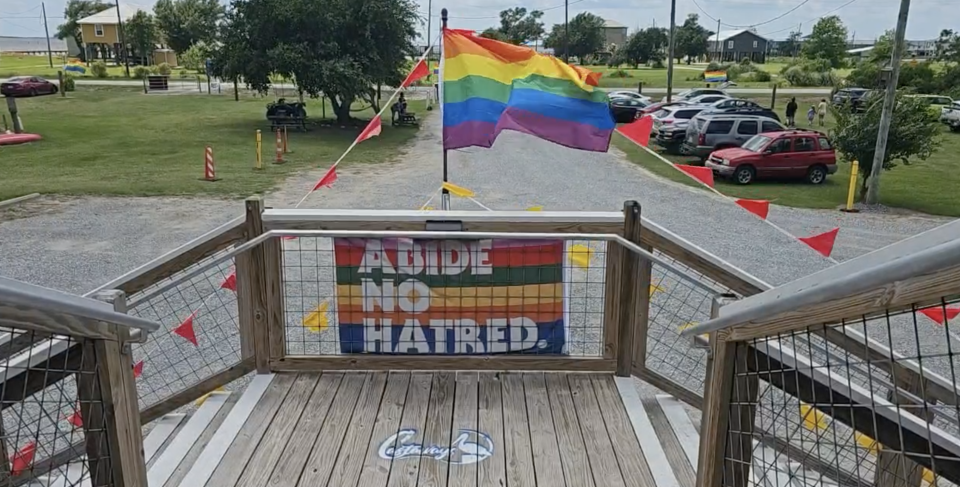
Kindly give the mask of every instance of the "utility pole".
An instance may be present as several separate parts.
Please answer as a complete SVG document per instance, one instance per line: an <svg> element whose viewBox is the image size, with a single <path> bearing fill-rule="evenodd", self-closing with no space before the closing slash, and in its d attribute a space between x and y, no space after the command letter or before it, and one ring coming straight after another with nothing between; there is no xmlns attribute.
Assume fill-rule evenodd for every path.
<svg viewBox="0 0 960 487"><path fill-rule="evenodd" d="M431 32L432 24L432 0L428 0L428 12L427 33L426 38L428 45L428 53L432 47L432 30ZM427 80L429 81L432 73L431 70L428 70ZM427 64L429 68L430 63L428 54Z"/></svg>
<svg viewBox="0 0 960 487"><path fill-rule="evenodd" d="M118 21L118 36L119 46L122 50L123 56L123 61L125 66L127 79L130 75L127 47L125 44L125 41L119 2L119 0L117 0L116 5L116 9Z"/></svg>
<svg viewBox="0 0 960 487"><path fill-rule="evenodd" d="M564 15L565 15L564 30L564 62L569 64L569 27L568 10L569 0L565 0L564 6L565 10Z"/></svg>
<svg viewBox="0 0 960 487"><path fill-rule="evenodd" d="M798 26L798 32L800 36L797 40L794 51L794 56L793 54L794 59L796 59L799 53L802 43L802 21Z"/></svg>
<svg viewBox="0 0 960 487"><path fill-rule="evenodd" d="M721 42L720 38L721 26L721 21L718 17L717 23L718 25L715 37L716 41L716 57L715 62L719 63L722 62L720 58L720 50Z"/></svg>
<svg viewBox="0 0 960 487"><path fill-rule="evenodd" d="M874 205L879 202L879 186L883 163L885 156L888 135L894 108L897 87L904 43L905 33L910 5L910 0L901 0L891 60L891 72L886 87L878 134L875 149L875 153L867 189L866 204Z"/></svg>
<svg viewBox="0 0 960 487"><path fill-rule="evenodd" d="M51 45L48 27L46 14L45 13L45 6L44 2L41 2L42 12L44 24L46 41L48 50L48 59L50 68L53 68L52 55Z"/></svg>
<svg viewBox="0 0 960 487"><path fill-rule="evenodd" d="M671 0L671 2L669 36L668 57L667 88L667 92L666 96L667 102L672 102L673 75L673 71L675 47L675 34L676 28L675 24L676 16L676 0Z"/></svg>

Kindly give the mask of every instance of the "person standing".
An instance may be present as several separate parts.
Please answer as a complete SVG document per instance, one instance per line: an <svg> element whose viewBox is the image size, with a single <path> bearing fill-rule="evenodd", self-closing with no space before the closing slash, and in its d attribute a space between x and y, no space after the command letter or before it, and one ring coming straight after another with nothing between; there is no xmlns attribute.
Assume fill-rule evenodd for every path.
<svg viewBox="0 0 960 487"><path fill-rule="evenodd" d="M825 118L827 111L827 103L825 99L821 99L821 101L818 105L817 109L819 124L822 128L825 124Z"/></svg>
<svg viewBox="0 0 960 487"><path fill-rule="evenodd" d="M786 106L786 110L787 126L791 128L795 128L795 118L798 107L795 97L793 97Z"/></svg>

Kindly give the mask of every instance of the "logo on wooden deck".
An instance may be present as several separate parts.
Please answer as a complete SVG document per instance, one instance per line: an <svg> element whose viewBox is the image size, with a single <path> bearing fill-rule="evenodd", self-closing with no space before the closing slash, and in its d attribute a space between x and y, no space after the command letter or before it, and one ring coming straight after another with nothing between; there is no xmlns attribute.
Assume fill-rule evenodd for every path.
<svg viewBox="0 0 960 487"><path fill-rule="evenodd" d="M464 465L478 463L492 456L494 452L494 445L490 436L478 431L465 429L459 430L458 435L449 446L430 444L414 443L413 441L417 433L417 429L404 429L389 437L381 443L377 453L382 459L393 460L424 457L446 462L456 465Z"/></svg>
<svg viewBox="0 0 960 487"><path fill-rule="evenodd" d="M564 240L417 240L406 238L364 239L339 238L334 240L336 267L338 329L342 353L413 354L474 354L515 353L562 354L566 343L566 285L564 275Z"/></svg>

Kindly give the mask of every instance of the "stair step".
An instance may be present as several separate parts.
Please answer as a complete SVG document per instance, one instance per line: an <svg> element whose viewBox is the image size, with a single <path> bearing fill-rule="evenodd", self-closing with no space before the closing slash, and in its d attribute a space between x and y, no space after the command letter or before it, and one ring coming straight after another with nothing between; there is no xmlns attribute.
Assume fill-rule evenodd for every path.
<svg viewBox="0 0 960 487"><path fill-rule="evenodd" d="M691 465L696 469L698 463L699 441L699 436L691 419L684 408L683 404L672 396L668 395L657 395L656 399L668 420L681 446Z"/></svg>
<svg viewBox="0 0 960 487"><path fill-rule="evenodd" d="M178 427L186 416L185 414L168 414L159 419L149 435L144 440L143 444L144 448L145 462L149 463L156 455Z"/></svg>
<svg viewBox="0 0 960 487"><path fill-rule="evenodd" d="M200 487L205 486L239 432L271 382L274 378L274 374L264 374L255 376L215 433L180 484L181 486ZM151 484L151 487L158 487L162 484Z"/></svg>
<svg viewBox="0 0 960 487"><path fill-rule="evenodd" d="M178 433L160 455L157 460L150 468L147 473L149 486L160 487L164 485L184 459L194 444L203 433L230 396L230 392L215 392L193 413L187 423Z"/></svg>
<svg viewBox="0 0 960 487"><path fill-rule="evenodd" d="M644 406L632 378L628 377L616 377L615 382L624 404L626 410L633 426L642 451L656 483L656 487L681 487L667 458L666 454Z"/></svg>
<svg viewBox="0 0 960 487"><path fill-rule="evenodd" d="M166 484L167 487L176 487L180 485L182 480L193 466L219 428L232 411L233 408L241 395L233 392L194 444L183 460L168 480Z"/></svg>

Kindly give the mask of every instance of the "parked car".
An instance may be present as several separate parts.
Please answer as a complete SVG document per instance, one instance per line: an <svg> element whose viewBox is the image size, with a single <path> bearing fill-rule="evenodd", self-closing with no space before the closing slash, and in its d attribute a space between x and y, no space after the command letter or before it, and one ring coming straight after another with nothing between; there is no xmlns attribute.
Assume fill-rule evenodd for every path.
<svg viewBox="0 0 960 487"><path fill-rule="evenodd" d="M729 96L723 89L709 88L696 88L694 89L686 90L673 95L673 101L684 100L689 100L704 95L721 95L729 97ZM668 101L665 95L662 100L664 102Z"/></svg>
<svg viewBox="0 0 960 487"><path fill-rule="evenodd" d="M837 170L835 150L827 135L814 131L793 130L784 132L770 132L758 134L739 147L714 151L704 165L721 177L730 177L739 184L748 184L757 179L768 178L802 178L812 184L822 184L829 174L834 174Z"/></svg>
<svg viewBox="0 0 960 487"><path fill-rule="evenodd" d="M949 96L920 94L921 95L907 95L916 98L920 98L928 104L930 113L939 118L942 114L942 110L953 106L954 101Z"/></svg>
<svg viewBox="0 0 960 487"><path fill-rule="evenodd" d="M57 85L43 78L37 77L15 77L7 80L0 84L0 94L7 96L36 96L41 95L54 94L58 92Z"/></svg>
<svg viewBox="0 0 960 487"><path fill-rule="evenodd" d="M832 98L832 104L837 107L841 107L845 105L849 106L852 111L856 112L860 112L865 110L864 102L871 90L863 88L844 88L837 91Z"/></svg>
<svg viewBox="0 0 960 487"><path fill-rule="evenodd" d="M695 156L705 161L713 151L740 146L757 134L788 130L782 124L765 116L748 114L705 114L701 113L692 120L687 128L681 150L683 154Z"/></svg>
<svg viewBox="0 0 960 487"><path fill-rule="evenodd" d="M721 101L730 99L728 96L720 94L708 94L706 95L701 95L688 100L687 99L687 103L698 105L712 105Z"/></svg>
<svg viewBox="0 0 960 487"><path fill-rule="evenodd" d="M951 131L956 132L960 132L960 101L955 101L949 106L943 107L941 110L940 121L948 125Z"/></svg>
<svg viewBox="0 0 960 487"><path fill-rule="evenodd" d="M636 92L625 90L619 90L617 91L609 92L608 95L609 98L629 98L638 100L644 102L648 104L652 101L650 97L640 94Z"/></svg>
<svg viewBox="0 0 960 487"><path fill-rule="evenodd" d="M656 102L649 105L642 110L644 115L650 114L651 115L657 112L663 108L672 107L680 105L688 105L688 102L678 101L674 101L669 103L663 102Z"/></svg>
<svg viewBox="0 0 960 487"><path fill-rule="evenodd" d="M653 125L652 137L657 138L661 132L676 134L676 131L681 129L673 129L673 127L685 127L688 122L702 111L703 106L693 106L685 104L677 104L672 106L664 107L652 114L654 122Z"/></svg>
<svg viewBox="0 0 960 487"><path fill-rule="evenodd" d="M642 115L642 110L647 104L639 100L628 98L615 98L610 100L609 104L612 116L617 123L628 123L634 121Z"/></svg>
<svg viewBox="0 0 960 487"><path fill-rule="evenodd" d="M744 99L727 98L711 104L710 108L705 109L702 113L706 114L731 113L741 113L758 115L768 117L780 122L781 120L779 116L774 110L764 107L753 101Z"/></svg>

